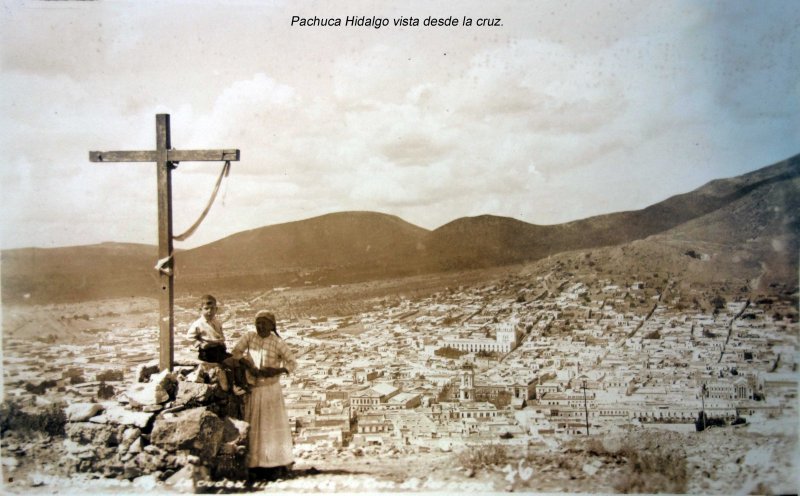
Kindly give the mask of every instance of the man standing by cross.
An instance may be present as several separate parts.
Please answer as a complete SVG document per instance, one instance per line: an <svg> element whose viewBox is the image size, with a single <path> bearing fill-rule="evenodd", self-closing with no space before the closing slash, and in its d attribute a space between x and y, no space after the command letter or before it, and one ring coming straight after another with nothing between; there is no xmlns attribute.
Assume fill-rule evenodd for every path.
<svg viewBox="0 0 800 496"><path fill-rule="evenodd" d="M240 156L239 149L209 150L171 150L170 127L169 114L156 114L156 150L144 151L133 151L89 152L90 162L155 162L157 171L158 217L158 253L159 261L156 267L160 273L159 319L159 366L161 370L172 369L174 360L174 323L173 244L171 182L171 170L181 161L238 161Z"/></svg>

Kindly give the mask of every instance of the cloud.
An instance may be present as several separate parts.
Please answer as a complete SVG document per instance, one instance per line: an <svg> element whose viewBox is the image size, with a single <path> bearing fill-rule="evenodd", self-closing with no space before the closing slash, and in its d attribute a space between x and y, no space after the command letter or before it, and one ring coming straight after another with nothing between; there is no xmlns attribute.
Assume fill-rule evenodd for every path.
<svg viewBox="0 0 800 496"><path fill-rule="evenodd" d="M734 175L794 154L800 146L797 10L777 2L766 5L686 3L570 3L543 1L523 8L517 3L459 3L459 15L503 17L503 29L298 29L288 26L291 15L342 15L329 5L241 2L225 9L225 26L236 25L235 33L220 26L221 6L209 1L183 10L172 4L138 4L114 15L102 3L70 4L70 9L15 7L2 21L1 143L10 157L0 173L3 191L4 233L16 234L11 244L72 243L88 240L154 241L155 185L153 166L146 164L88 164L87 150L151 149L154 145L154 113L171 113L173 147L186 149L239 148L242 154L206 222L187 245L211 241L236 231L343 210L379 210L432 229L463 215L502 214L537 223L561 222L609 211L642 207L715 178ZM175 229L190 224L204 207L222 164L185 163L173 175ZM347 8L385 16L442 14L440 6L425 2L399 7L365 2ZM53 229L46 220L56 218L73 226L70 230ZM47 226L47 237L36 235L37 225Z"/></svg>
<svg viewBox="0 0 800 496"><path fill-rule="evenodd" d="M426 135L415 131L413 131L405 135L399 136L392 140L388 140L382 145L381 150L382 155L392 163L402 166L407 165L424 165L436 161L444 156L448 152L448 148L441 143L437 143Z"/></svg>

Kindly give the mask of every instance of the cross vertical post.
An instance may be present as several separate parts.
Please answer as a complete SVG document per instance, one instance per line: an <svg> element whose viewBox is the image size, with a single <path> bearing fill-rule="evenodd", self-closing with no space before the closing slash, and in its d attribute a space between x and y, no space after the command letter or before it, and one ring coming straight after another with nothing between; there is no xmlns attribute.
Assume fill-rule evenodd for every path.
<svg viewBox="0 0 800 496"><path fill-rule="evenodd" d="M205 161L238 161L240 157L239 149L195 150L175 150L171 148L170 119L169 114L156 114L156 149L143 151L89 151L90 162L155 162L157 175L158 217L158 254L159 260L156 266L159 272L159 369L164 370L172 370L174 363L174 273L172 215L171 172L178 162Z"/></svg>
<svg viewBox="0 0 800 496"><path fill-rule="evenodd" d="M157 114L156 119L157 147L157 175L158 215L158 254L159 260L168 260L164 270L159 270L159 366L160 370L172 369L174 361L174 272L172 268L174 264L170 258L173 252L171 176L172 163L168 161L167 152L171 147L170 124L169 114Z"/></svg>

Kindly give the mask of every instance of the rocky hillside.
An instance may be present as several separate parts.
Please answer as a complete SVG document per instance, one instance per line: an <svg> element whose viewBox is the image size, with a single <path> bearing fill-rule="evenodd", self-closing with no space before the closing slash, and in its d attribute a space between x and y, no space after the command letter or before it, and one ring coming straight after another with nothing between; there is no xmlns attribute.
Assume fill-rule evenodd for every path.
<svg viewBox="0 0 800 496"><path fill-rule="evenodd" d="M795 204L800 192L800 154L787 160L738 177L713 181L691 192L675 196L644 209L598 216L559 225L545 226L534 225L507 218L488 216L458 219L432 232L428 244L435 263L442 268L461 268L531 261L565 251L622 244L657 234L666 232L683 224L717 212L710 221L701 221L695 225L702 229L702 222L726 222L732 229L716 232L716 241L733 245L747 241L741 235L741 228L755 230L776 208L786 212ZM796 220L787 219L783 232L796 241L799 230Z"/></svg>
<svg viewBox="0 0 800 496"><path fill-rule="evenodd" d="M125 493L151 492L166 494L189 490L209 492L332 493L378 492L493 493L501 492L556 493L796 494L796 419L766 420L756 425L709 429L701 433L681 433L634 427L616 434L581 438L553 448L538 444L521 447L487 445L457 452L401 450L378 447L307 451L296 450L296 463L293 472L276 481L214 480L207 472L179 469L180 464L200 460L197 455L178 457L159 447L159 438L145 450L140 447L143 428L114 424L135 419L130 411L102 424L74 421L68 423L66 435L8 431L4 433L4 487L12 492ZM197 421L184 412L172 421L182 423L182 434L189 433ZM106 445L113 436L86 438L89 431L119 435L123 443L111 448ZM135 461L126 470L116 471L114 462L120 455ZM105 458L85 455L91 448L107 454Z"/></svg>

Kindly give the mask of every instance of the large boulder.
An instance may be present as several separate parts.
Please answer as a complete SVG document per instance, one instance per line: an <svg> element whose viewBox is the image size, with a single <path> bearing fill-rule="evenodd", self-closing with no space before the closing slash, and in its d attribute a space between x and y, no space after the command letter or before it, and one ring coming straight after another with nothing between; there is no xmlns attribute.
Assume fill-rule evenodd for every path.
<svg viewBox="0 0 800 496"><path fill-rule="evenodd" d="M68 456L75 458L82 459L94 458L96 449L93 445L87 444L81 444L68 438L63 440L63 446Z"/></svg>
<svg viewBox="0 0 800 496"><path fill-rule="evenodd" d="M170 394L174 393L177 380L175 375L166 370L150 377L150 381L146 383L134 383L126 390L125 395L133 406L150 406L163 404L170 400Z"/></svg>
<svg viewBox="0 0 800 496"><path fill-rule="evenodd" d="M153 413L132 411L125 408L120 405L112 405L107 408L99 415L88 420L91 422L101 424L112 424L137 427L141 429L145 428L154 414Z"/></svg>
<svg viewBox="0 0 800 496"><path fill-rule="evenodd" d="M75 422L71 423L67 423L65 429L67 438L79 444L90 444L101 447L115 447L119 445L124 436L125 426L110 424L101 424L89 422Z"/></svg>
<svg viewBox="0 0 800 496"><path fill-rule="evenodd" d="M141 364L136 368L135 375L136 381L142 383L146 383L150 381L150 377L154 374L159 373L159 363L156 361L152 361L148 363Z"/></svg>
<svg viewBox="0 0 800 496"><path fill-rule="evenodd" d="M90 403L80 402L78 403L74 403L67 406L64 411L67 421L72 422L82 422L86 421L102 412L105 408L103 406L97 403Z"/></svg>
<svg viewBox="0 0 800 496"><path fill-rule="evenodd" d="M150 438L152 444L173 453L178 450L186 450L204 460L210 460L217 454L224 435L224 422L216 415L204 407L184 411L177 414L165 414L156 419Z"/></svg>
<svg viewBox="0 0 800 496"><path fill-rule="evenodd" d="M128 464L139 468L142 473L153 473L165 470L171 468L175 468L175 456L169 453L168 451L152 445L148 445L140 452L133 456L132 460Z"/></svg>
<svg viewBox="0 0 800 496"><path fill-rule="evenodd" d="M250 426L248 422L229 417L224 419L224 427L223 444L232 447L247 446L248 437Z"/></svg>
<svg viewBox="0 0 800 496"><path fill-rule="evenodd" d="M175 404L180 405L200 405L207 404L214 396L215 388L208 384L185 381L178 381Z"/></svg>
<svg viewBox="0 0 800 496"><path fill-rule="evenodd" d="M248 436L250 426L247 422L229 417L225 417L224 423L222 444L212 465L212 474L215 479L240 480L246 479L248 475L247 470Z"/></svg>
<svg viewBox="0 0 800 496"><path fill-rule="evenodd" d="M128 427L123 433L122 438L118 447L118 454L123 456L130 452L134 443L138 443L138 447L135 452L130 454L136 454L141 451L141 430L135 427Z"/></svg>

